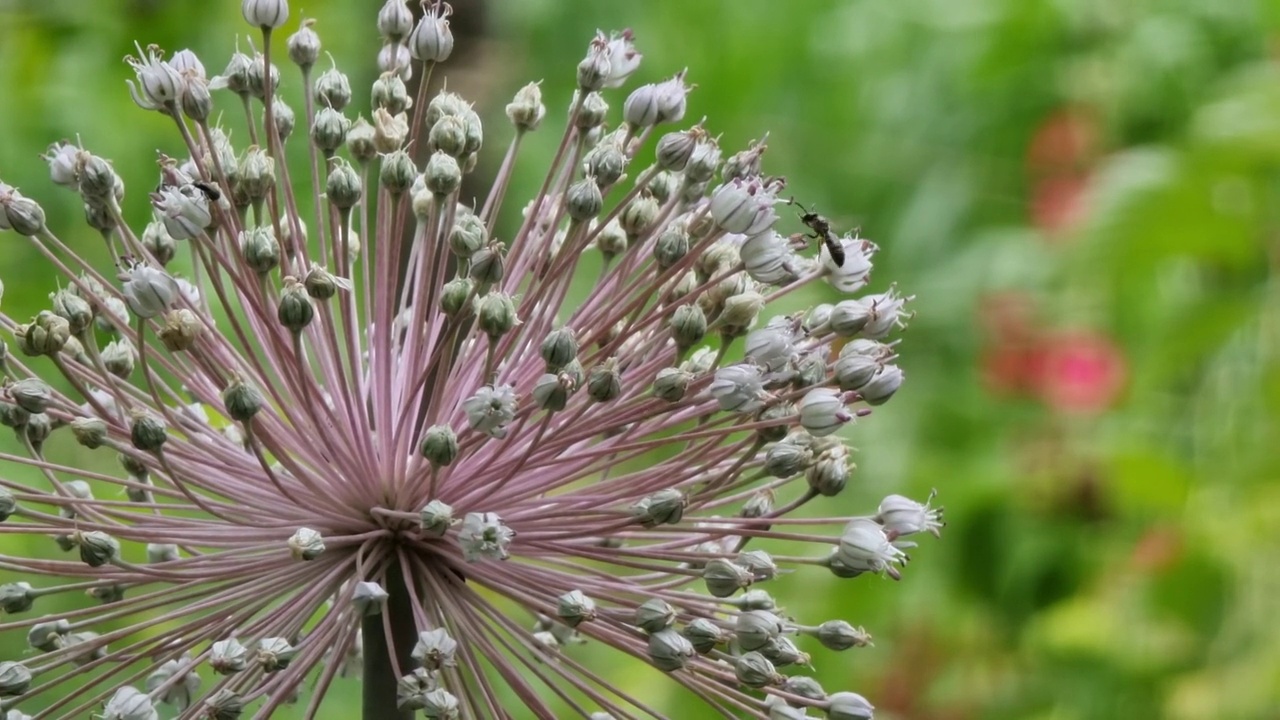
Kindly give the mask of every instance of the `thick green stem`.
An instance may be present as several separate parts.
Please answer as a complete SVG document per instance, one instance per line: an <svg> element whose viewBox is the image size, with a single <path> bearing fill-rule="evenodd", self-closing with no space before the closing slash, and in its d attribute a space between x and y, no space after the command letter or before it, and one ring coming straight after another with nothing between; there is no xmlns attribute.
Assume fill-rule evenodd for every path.
<svg viewBox="0 0 1280 720"><path fill-rule="evenodd" d="M397 708L397 674L390 657L394 652L401 672L408 672L412 665L411 654L416 638L416 627L400 562L393 556L387 569L383 584L389 596L383 610L393 639L389 646L383 615L366 616L362 621L363 649L362 716L364 720L413 720L413 710Z"/></svg>

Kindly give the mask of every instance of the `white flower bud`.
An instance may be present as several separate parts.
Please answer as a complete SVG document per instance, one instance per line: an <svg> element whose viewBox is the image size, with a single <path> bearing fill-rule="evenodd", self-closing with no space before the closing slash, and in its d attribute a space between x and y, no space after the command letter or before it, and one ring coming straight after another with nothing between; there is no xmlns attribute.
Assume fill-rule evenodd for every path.
<svg viewBox="0 0 1280 720"><path fill-rule="evenodd" d="M410 52L415 59L425 62L444 62L451 54L455 42L447 20L453 9L446 3L440 3L427 7L422 18L406 40Z"/></svg>
<svg viewBox="0 0 1280 720"><path fill-rule="evenodd" d="M264 29L273 29L278 28L286 22L289 16L289 8L286 0L242 0L242 14L247 23L254 27Z"/></svg>
<svg viewBox="0 0 1280 720"><path fill-rule="evenodd" d="M942 520L943 508L933 508L929 505L937 492L931 493L924 504L899 495L893 494L888 496L880 503L875 520L882 524L886 533L896 537L922 532L927 532L936 536L940 536L940 529L946 525Z"/></svg>
<svg viewBox="0 0 1280 720"><path fill-rule="evenodd" d="M840 692L829 695L825 707L828 720L872 720L874 707L861 695L851 692Z"/></svg>
<svg viewBox="0 0 1280 720"><path fill-rule="evenodd" d="M757 366L746 364L725 366L717 370L707 392L718 401L720 409L731 412L752 413L763 407L765 395L762 374Z"/></svg>
<svg viewBox="0 0 1280 720"><path fill-rule="evenodd" d="M458 541L467 562L474 562L484 559L505 560L509 555L507 549L516 533L503 522L500 516L491 512L471 512L465 516L458 533Z"/></svg>
<svg viewBox="0 0 1280 720"><path fill-rule="evenodd" d="M545 116L546 112L545 106L542 102L540 88L538 83L530 83L518 90L512 102L506 106L506 112L509 119L518 131L524 132L536 130Z"/></svg>
<svg viewBox="0 0 1280 720"><path fill-rule="evenodd" d="M107 702L102 713L99 717L103 720L158 720L159 716L149 696L130 686L125 686L118 689Z"/></svg>
<svg viewBox="0 0 1280 720"><path fill-rule="evenodd" d="M455 657L457 652L458 644L444 628L437 628L432 630L420 632L416 643L411 653L411 657L422 667L429 671L435 671L445 667L453 667L456 663Z"/></svg>
<svg viewBox="0 0 1280 720"><path fill-rule="evenodd" d="M137 76L138 86L134 85L133 81L126 81L134 102L144 109L170 112L180 97L185 82L182 76L168 63L161 60L162 53L157 46L149 46L145 55L140 45L135 45L138 51L138 57L130 56L125 60L134 70Z"/></svg>
<svg viewBox="0 0 1280 720"><path fill-rule="evenodd" d="M310 528L303 527L298 529L289 539L287 543L292 557L296 560L311 561L324 552L326 546L320 533Z"/></svg>
<svg viewBox="0 0 1280 720"><path fill-rule="evenodd" d="M388 41L394 43L402 42L412 30L414 25L412 13L409 9L405 0L388 0L379 11L377 18L377 27L381 36Z"/></svg>

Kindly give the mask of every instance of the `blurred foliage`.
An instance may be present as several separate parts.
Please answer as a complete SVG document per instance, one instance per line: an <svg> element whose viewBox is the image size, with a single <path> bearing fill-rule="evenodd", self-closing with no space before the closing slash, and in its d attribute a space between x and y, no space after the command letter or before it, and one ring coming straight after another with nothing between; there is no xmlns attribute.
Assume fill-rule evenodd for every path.
<svg viewBox="0 0 1280 720"><path fill-rule="evenodd" d="M490 163L508 138L500 108L519 85L540 78L553 120L567 108L574 67L594 29L631 26L646 57L638 81L649 82L690 67L690 119L705 115L730 152L769 132L768 172L786 175L797 198L880 243L876 290L890 278L915 296L916 317L900 348L909 381L897 398L849 434L860 449L860 482L822 511L853 513L895 490L920 496L937 487L951 522L943 541L922 546L901 583L805 576L771 587L797 616L848 618L875 633L877 645L845 656L817 655L818 676L829 689L854 688L878 703L878 718L937 719L1280 718L1280 633L1274 615L1280 590L1280 484L1280 290L1272 276L1280 235L1280 66L1270 52L1280 29L1280 4L1258 0L812 0L790 3L750 0L617 2L489 2L487 31L453 83L488 114ZM160 116L137 111L123 86L133 41L197 49L213 73L245 31L234 2L0 0L0 177L47 204L56 231L93 253L101 249L70 194L51 190L37 153L53 140L72 136L116 163L131 190L126 209L141 224L157 148L177 154L178 140ZM312 0L304 8L357 87L367 87L374 43L373 0ZM7 237L0 260L10 314L38 307L55 284L24 246ZM528 147L512 197L529 197L555 141L549 133ZM649 674L634 674L632 688L661 707L680 707Z"/></svg>

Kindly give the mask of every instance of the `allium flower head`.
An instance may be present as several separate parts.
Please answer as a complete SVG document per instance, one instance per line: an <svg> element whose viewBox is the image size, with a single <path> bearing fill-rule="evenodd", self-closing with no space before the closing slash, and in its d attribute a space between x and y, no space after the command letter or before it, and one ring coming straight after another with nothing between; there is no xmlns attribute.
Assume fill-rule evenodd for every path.
<svg viewBox="0 0 1280 720"><path fill-rule="evenodd" d="M26 322L0 313L0 423L12 429L23 452L0 460L29 470L20 481L0 467L0 551L14 553L13 537L48 543L40 556L0 555L0 632L28 643L0 642L0 712L58 717L268 717L284 703L304 703L307 717L325 716L324 698L339 676L361 675L364 718L639 717L661 712L603 676L576 647L590 642L647 663L727 717L870 717L872 706L853 692L829 695L795 668L832 661L831 652L870 644L869 635L838 618L806 624L777 607L771 585L809 582L815 573L900 575L907 533L939 533L939 510L893 495L870 517L849 518L833 500L853 470L839 430L896 392L903 379L883 338L903 325L905 299L894 290L791 316L773 313L777 298L816 281L859 290L870 276L870 248L842 268L810 256L775 229L782 179L760 175L763 141L732 156L721 173L721 148L701 124L658 137L656 123L679 123L685 110L685 73L640 91L617 130L606 134L608 88L622 86L641 61L630 32L590 40L558 148L534 198L506 196L522 139L547 117L538 85L526 85L507 108L513 138L492 188L470 207L459 191L485 139L479 115L456 93L410 97L403 81L428 75L453 49L448 5L432 3L416 26L399 0L369 19L385 37L373 92L354 90L337 67L313 75L321 39L307 19L286 39L286 0L243 0L244 17L263 38L255 57L237 53L212 82L189 50L166 63L156 47L131 59L137 104L170 117L178 130L160 158L151 222L133 228L120 210L125 187L109 161L62 142L45 155L53 183L81 196L88 224L106 241L115 266L90 263L47 227L39 203L0 182L0 225L7 243L30 243L55 271L48 308ZM61 433L104 462L55 458ZM280 95L284 46L299 96ZM241 113L247 127L220 129L207 119ZM45 616L50 596L66 594L68 610ZM769 547L780 539L799 549L775 559ZM375 101L365 121L353 105L368 96ZM210 89L232 112L211 112ZM309 158L290 167L286 146Z"/></svg>

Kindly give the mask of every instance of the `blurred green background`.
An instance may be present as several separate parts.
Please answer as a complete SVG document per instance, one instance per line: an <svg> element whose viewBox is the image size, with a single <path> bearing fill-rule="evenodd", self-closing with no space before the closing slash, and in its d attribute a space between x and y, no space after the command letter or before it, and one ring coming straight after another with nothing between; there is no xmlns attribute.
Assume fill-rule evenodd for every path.
<svg viewBox="0 0 1280 720"><path fill-rule="evenodd" d="M900 350L909 381L895 399L849 433L859 449L857 482L822 512L861 513L890 491L922 496L937 487L950 524L941 542L925 541L899 584L873 577L845 582L811 571L770 586L790 613L815 621L836 616L867 626L877 645L844 655L816 652L817 675L829 690L857 689L878 705L877 717L922 720L1167 718L1171 720L1280 718L1280 452L1280 290L1272 275L1280 245L1280 3L1243 0L654 0L643 2L459 2L455 27L483 18L449 77L489 118L486 155L495 166L508 138L502 107L520 84L542 78L549 128L529 144L513 199L530 196L569 99L575 66L593 30L633 27L646 60L632 85L691 68L690 120L705 116L729 153L770 132L766 171L787 176L794 195L881 245L872 290L894 282L918 299ZM113 160L131 190L125 207L141 228L157 148L178 154L177 138L162 117L135 108L123 83L133 42L197 50L212 73L220 71L243 27L237 2L133 0L0 0L0 178L44 202L56 231L93 253L101 241L81 223L74 196L51 187L38 154L54 139L80 137L86 147ZM376 0L311 0L293 13L319 17L321 38L357 87L355 106L365 108L377 36L371 22ZM21 242L0 237L6 312L20 318L40 307L55 283ZM702 717L650 675L627 675L640 695L680 717ZM617 113L625 95L608 96Z"/></svg>

